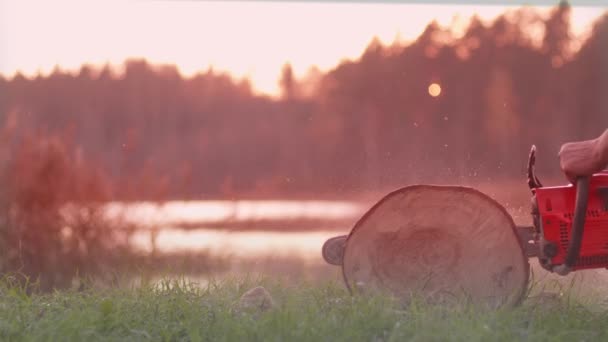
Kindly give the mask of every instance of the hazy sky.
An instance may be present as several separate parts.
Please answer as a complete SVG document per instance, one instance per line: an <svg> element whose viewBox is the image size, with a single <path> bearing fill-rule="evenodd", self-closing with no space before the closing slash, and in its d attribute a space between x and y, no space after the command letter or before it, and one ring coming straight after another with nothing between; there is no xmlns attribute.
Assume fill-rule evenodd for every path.
<svg viewBox="0 0 608 342"><path fill-rule="evenodd" d="M152 62L176 64L184 75L189 75L213 65L215 69L229 71L236 77L249 77L256 89L273 94L277 88L277 79L282 66L286 61L291 63L297 76L303 75L315 63L322 71L332 67L345 58L357 58L375 35L385 43L392 43L399 34L401 40L413 40L433 18L446 27L458 16L461 23L474 13L485 19L491 19L503 12L506 7L473 5L425 5L352 3L254 2L156 1L48 1L0 0L0 74L11 77L18 70L27 75L50 72L58 64L62 69L75 70L83 63L100 64L108 62L117 66L130 57L144 57ZM575 7L573 11L573 24L575 33L584 33L594 19L605 12L605 8Z"/></svg>

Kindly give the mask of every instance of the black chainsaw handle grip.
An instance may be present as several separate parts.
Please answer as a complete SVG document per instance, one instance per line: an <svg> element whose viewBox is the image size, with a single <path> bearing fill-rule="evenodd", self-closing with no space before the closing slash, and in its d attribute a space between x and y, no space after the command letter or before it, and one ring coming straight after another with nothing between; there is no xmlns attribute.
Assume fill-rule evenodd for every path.
<svg viewBox="0 0 608 342"><path fill-rule="evenodd" d="M564 264L556 267L555 272L561 275L565 275L569 273L579 257L587 211L588 200L589 196L590 178L586 176L576 178L576 195L574 213L572 224L569 244Z"/></svg>

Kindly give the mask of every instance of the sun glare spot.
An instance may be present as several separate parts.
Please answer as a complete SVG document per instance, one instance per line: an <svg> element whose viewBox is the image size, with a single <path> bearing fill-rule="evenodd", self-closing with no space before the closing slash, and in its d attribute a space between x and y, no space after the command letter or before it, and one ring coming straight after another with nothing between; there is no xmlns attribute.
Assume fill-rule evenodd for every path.
<svg viewBox="0 0 608 342"><path fill-rule="evenodd" d="M429 85L428 90L429 95L433 96L431 97L436 97L440 95L441 93L441 87L440 85L436 83L433 83Z"/></svg>

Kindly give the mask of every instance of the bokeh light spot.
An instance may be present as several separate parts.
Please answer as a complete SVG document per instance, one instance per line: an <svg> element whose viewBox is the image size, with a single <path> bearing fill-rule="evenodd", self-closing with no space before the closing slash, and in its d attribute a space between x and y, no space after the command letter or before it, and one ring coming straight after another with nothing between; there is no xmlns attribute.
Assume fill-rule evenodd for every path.
<svg viewBox="0 0 608 342"><path fill-rule="evenodd" d="M441 93L441 87L440 85L436 83L433 83L429 85L428 90L429 95L433 96L431 97L436 97L440 95Z"/></svg>

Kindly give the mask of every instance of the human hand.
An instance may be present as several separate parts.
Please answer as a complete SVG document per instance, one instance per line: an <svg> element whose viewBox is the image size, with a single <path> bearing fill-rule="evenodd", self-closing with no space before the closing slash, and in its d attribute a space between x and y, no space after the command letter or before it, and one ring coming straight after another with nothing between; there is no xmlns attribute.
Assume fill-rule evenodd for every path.
<svg viewBox="0 0 608 342"><path fill-rule="evenodd" d="M572 142L562 145L559 153L560 167L570 182L574 183L577 177L590 176L606 167L606 143L608 140L608 129L603 135L595 139L577 142Z"/></svg>

